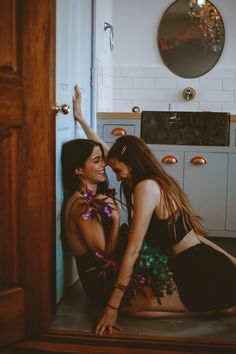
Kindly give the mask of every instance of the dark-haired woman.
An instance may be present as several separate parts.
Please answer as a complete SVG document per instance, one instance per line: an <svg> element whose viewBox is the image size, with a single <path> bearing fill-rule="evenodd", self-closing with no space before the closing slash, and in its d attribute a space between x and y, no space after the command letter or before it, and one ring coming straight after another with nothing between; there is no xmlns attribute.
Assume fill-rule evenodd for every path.
<svg viewBox="0 0 236 354"><path fill-rule="evenodd" d="M109 257L114 256L116 249L118 240L120 220L120 208L113 198L106 195L108 188L105 171L105 158L102 145L92 140L82 139L77 139L65 143L62 148L62 160L63 182L65 197L65 213L64 228L69 245L75 257L78 271L82 285L91 303L98 307L103 307L108 300L117 274L112 269L104 270L96 257L96 252L99 250ZM110 220L103 222L103 211L105 205ZM98 205L102 212L99 213Z"/></svg>

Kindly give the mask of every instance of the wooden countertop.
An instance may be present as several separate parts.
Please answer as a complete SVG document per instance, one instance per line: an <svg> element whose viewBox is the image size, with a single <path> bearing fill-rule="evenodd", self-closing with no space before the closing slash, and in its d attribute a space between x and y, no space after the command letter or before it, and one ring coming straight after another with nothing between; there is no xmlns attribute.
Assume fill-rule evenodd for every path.
<svg viewBox="0 0 236 354"><path fill-rule="evenodd" d="M233 122L236 122L236 115L231 115L230 119L232 123Z"/></svg>
<svg viewBox="0 0 236 354"><path fill-rule="evenodd" d="M137 112L138 113L128 112L97 112L97 118L109 119L113 118L122 119L128 119L126 118L134 119L141 118L141 113Z"/></svg>
<svg viewBox="0 0 236 354"><path fill-rule="evenodd" d="M133 113L134 112L97 112L97 115L96 115L98 119L110 119L114 118L119 119L140 119L141 117L141 113L137 112ZM231 122L236 122L236 115L231 115Z"/></svg>

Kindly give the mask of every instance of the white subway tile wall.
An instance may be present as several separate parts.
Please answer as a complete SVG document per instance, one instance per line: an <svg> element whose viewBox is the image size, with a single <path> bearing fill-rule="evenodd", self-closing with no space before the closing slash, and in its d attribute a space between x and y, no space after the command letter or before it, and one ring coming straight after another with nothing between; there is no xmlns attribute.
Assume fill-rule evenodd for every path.
<svg viewBox="0 0 236 354"><path fill-rule="evenodd" d="M169 110L170 106L172 111L210 111L229 112L236 115L236 67L223 67L217 66L203 76L192 79L181 78L172 73L163 66L159 65L157 66L114 66L112 71L103 67L98 74L98 88L102 91L98 92L99 98L99 104L98 111L116 111L118 112L131 111L134 106L139 106L141 110ZM188 86L193 87L196 91L196 97L191 101L184 100L182 93L183 89Z"/></svg>

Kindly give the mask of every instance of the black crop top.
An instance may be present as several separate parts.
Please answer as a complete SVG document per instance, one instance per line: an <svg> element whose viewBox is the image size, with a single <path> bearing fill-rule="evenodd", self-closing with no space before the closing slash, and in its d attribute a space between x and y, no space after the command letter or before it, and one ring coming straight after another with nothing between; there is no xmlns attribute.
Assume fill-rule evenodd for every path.
<svg viewBox="0 0 236 354"><path fill-rule="evenodd" d="M190 227L184 225L182 214L177 212L175 218L175 232L171 222L170 218L161 220L156 217L155 213L153 214L146 234L145 239L160 249L165 251L169 249L173 246L179 243L186 235L191 229Z"/></svg>

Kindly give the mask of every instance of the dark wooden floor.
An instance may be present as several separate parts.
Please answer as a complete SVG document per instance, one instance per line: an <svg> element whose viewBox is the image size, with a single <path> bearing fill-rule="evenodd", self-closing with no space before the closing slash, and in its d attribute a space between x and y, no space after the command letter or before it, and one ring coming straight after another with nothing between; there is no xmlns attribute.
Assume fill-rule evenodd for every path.
<svg viewBox="0 0 236 354"><path fill-rule="evenodd" d="M77 285L60 304L56 315L51 327L48 332L22 341L9 346L0 348L0 353L9 354L53 354L58 353L71 354L75 353L94 354L98 354L102 353L109 354L191 354L236 354L236 318L223 318L219 321L212 319L206 320L206 319L164 320L148 320L121 318L121 324L124 329L122 333L115 333L110 336L96 336L92 330L94 323L94 311L89 307L85 297L81 297L81 288Z"/></svg>
<svg viewBox="0 0 236 354"><path fill-rule="evenodd" d="M121 333L131 335L136 335L158 337L170 337L179 339L181 338L200 340L210 340L214 341L218 340L236 343L236 316L228 317L207 317L201 316L197 317L164 319L157 318L149 319L128 317L119 314L118 322L122 329L122 332L114 331L116 334ZM96 325L101 315L98 310L90 305L79 281L67 294L57 306L57 312L51 325L52 328L57 329L79 330L85 333L93 333Z"/></svg>

